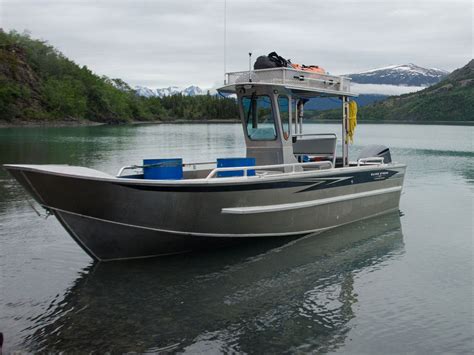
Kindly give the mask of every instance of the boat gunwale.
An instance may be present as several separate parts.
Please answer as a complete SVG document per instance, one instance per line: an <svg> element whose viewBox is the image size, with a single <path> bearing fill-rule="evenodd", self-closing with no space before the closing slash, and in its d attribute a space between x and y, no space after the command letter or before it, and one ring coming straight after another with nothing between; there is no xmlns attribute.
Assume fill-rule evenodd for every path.
<svg viewBox="0 0 474 355"><path fill-rule="evenodd" d="M217 186L226 185L242 185L295 180L300 178L304 178L316 176L325 176L338 175L342 173L353 172L363 172L373 170L407 168L406 164L394 162L385 164L373 164L361 166L350 166L320 170L315 170L263 175L231 177L223 177L207 179L206 178L173 180L155 180L149 179L123 178L110 175L110 177L102 176L83 175L65 172L49 171L44 168L49 165L37 165L31 164L27 165L17 164L3 164L2 166L8 170L16 170L72 178L87 180L116 183L127 185L162 186L206 186L213 185ZM107 174L95 169L89 169L105 175ZM65 168L77 166L64 165ZM258 166L255 166L255 170L258 171Z"/></svg>

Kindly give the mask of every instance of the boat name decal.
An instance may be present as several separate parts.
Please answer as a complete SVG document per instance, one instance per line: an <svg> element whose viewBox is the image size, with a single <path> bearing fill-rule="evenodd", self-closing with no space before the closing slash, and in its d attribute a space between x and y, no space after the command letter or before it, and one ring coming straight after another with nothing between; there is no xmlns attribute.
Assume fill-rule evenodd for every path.
<svg viewBox="0 0 474 355"><path fill-rule="evenodd" d="M374 172L370 174L371 176L375 180L381 180L385 179L389 177L389 171L380 171L378 172Z"/></svg>

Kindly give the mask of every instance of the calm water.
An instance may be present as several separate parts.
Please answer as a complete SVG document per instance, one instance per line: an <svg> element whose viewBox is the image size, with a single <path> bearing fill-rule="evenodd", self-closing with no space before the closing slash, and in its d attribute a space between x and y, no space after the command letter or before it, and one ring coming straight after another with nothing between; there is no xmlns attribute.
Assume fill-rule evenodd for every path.
<svg viewBox="0 0 474 355"><path fill-rule="evenodd" d="M193 254L136 262L96 264L74 243L53 217L42 221L28 204L33 202L4 171L0 171L0 330L5 336L4 350L47 351L157 351L161 349L189 353L241 352L245 353L318 352L364 353L469 353L474 349L473 333L473 197L474 177L473 126L358 125L353 150L355 154L366 144L383 143L389 146L395 159L409 165L399 213L372 219L294 241L266 240L212 253ZM203 161L245 154L239 125L147 125L143 126L0 129L0 163L66 163L93 167L113 174L123 165L140 162L142 158L183 157L185 161ZM311 125L309 130L317 132L339 131L334 125Z"/></svg>

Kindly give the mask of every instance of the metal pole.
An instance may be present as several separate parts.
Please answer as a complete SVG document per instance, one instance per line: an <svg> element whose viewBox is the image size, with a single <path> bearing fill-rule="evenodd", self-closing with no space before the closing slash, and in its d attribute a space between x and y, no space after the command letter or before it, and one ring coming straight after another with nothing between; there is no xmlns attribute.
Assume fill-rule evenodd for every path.
<svg viewBox="0 0 474 355"><path fill-rule="evenodd" d="M348 162L348 154L347 143L348 145L347 138L347 97L342 95L343 120L342 129L342 149L343 167L347 166Z"/></svg>
<svg viewBox="0 0 474 355"><path fill-rule="evenodd" d="M346 157L346 165L349 165L349 150L348 145L349 147L348 134L349 116L349 98L347 97L345 98L346 112L346 139L345 143Z"/></svg>
<svg viewBox="0 0 474 355"><path fill-rule="evenodd" d="M224 85L226 85L227 84L226 75L226 35L227 21L226 16L227 4L227 0L224 0Z"/></svg>
<svg viewBox="0 0 474 355"><path fill-rule="evenodd" d="M289 131L288 133L290 141L292 141L293 131L292 124L292 97L293 96L289 95L289 99L288 103L289 107L288 109L289 113L288 121L289 119L288 126Z"/></svg>
<svg viewBox="0 0 474 355"><path fill-rule="evenodd" d="M251 60L252 52L249 52L249 82L252 82L251 75Z"/></svg>
<svg viewBox="0 0 474 355"><path fill-rule="evenodd" d="M343 167L345 164L345 147L344 149L345 141L345 113L344 100L344 96L342 96L342 136L341 134L342 155Z"/></svg>
<svg viewBox="0 0 474 355"><path fill-rule="evenodd" d="M302 107L299 110L299 125L300 125L299 129L299 133L302 134L303 132L303 123L304 107L303 100L302 102L300 98L300 103L302 103L298 106Z"/></svg>
<svg viewBox="0 0 474 355"><path fill-rule="evenodd" d="M299 133L298 116L298 101L299 100L295 99L295 118L294 122L295 126L295 134L297 134Z"/></svg>
<svg viewBox="0 0 474 355"><path fill-rule="evenodd" d="M300 127L299 129L301 135L303 132L303 116L302 112L303 108L301 108L299 122Z"/></svg>

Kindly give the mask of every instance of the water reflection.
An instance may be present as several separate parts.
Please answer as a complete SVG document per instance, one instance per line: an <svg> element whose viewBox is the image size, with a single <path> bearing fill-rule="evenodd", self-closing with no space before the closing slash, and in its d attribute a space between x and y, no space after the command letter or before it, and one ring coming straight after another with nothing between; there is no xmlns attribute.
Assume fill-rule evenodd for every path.
<svg viewBox="0 0 474 355"><path fill-rule="evenodd" d="M359 273L383 268L387 261L403 253L404 247L399 215L396 213L360 222L318 235L295 240L274 239L256 241L230 249L137 262L97 264L87 268L57 304L53 301L47 313L32 321L31 332L23 344L29 349L36 351L135 351L156 351L160 349L189 352L221 352L240 351L253 353L291 351L328 351L337 349L345 340L350 320L355 317L355 305L357 301L356 282Z"/></svg>

